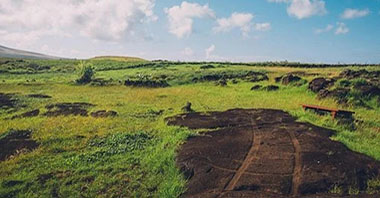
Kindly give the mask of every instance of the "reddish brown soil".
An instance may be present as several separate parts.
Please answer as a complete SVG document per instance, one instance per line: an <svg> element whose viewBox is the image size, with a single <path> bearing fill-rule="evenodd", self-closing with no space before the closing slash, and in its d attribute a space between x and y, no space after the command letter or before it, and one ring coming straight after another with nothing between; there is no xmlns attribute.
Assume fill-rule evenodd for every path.
<svg viewBox="0 0 380 198"><path fill-rule="evenodd" d="M0 161L4 161L5 160L9 157L18 153L23 150L32 150L38 147L39 145L38 143L30 138L31 134L31 131L25 130L26 131L20 130L22 131L10 131L8 132L4 135L0 137Z"/></svg>
<svg viewBox="0 0 380 198"><path fill-rule="evenodd" d="M297 122L287 113L279 110L261 109L236 109L223 112L195 113L183 114L168 119L168 124L188 127L192 129L215 129L200 136L190 137L178 152L177 163L189 181L183 197L215 198L224 197L324 197L342 197L328 193L335 185L343 189L343 194L348 194L349 187L361 190L361 194L354 197L367 197L364 192L367 187L367 180L378 176L380 168L380 163L367 156L351 151L341 143L330 140L329 136L334 135L334 131L319 127L306 123Z"/></svg>

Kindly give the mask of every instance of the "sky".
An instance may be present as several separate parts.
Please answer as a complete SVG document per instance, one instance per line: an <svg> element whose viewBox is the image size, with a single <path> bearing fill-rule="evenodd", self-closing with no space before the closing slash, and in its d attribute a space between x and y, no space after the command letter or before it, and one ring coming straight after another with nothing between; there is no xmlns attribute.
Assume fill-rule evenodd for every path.
<svg viewBox="0 0 380 198"><path fill-rule="evenodd" d="M179 0L0 0L0 45L43 53L60 57L75 58L89 58L94 56L107 55L136 56L152 60L159 59L190 61L222 61L245 62L280 61L291 61L321 63L380 63L380 0L189 0L185 1Z"/></svg>

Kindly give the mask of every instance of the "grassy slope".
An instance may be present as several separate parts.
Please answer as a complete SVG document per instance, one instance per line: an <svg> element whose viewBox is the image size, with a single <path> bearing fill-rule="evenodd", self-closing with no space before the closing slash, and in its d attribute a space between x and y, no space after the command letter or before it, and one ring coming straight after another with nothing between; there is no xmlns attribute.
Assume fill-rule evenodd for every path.
<svg viewBox="0 0 380 198"><path fill-rule="evenodd" d="M25 94L40 93L51 95L52 99L34 99L22 98L30 107L13 114L1 114L0 119L57 102L88 102L98 105L90 110L108 109L117 111L120 115L115 118L69 117L46 118L41 117L11 120L2 120L0 126L0 134L12 129L33 129L33 138L41 143L41 147L33 152L20 155L10 160L0 163L0 195L9 195L13 193L19 197L47 197L57 192L63 197L77 197L81 196L94 197L177 197L184 189L185 182L175 165L175 151L192 131L175 127L167 127L163 118L181 113L180 108L189 100L196 111L224 110L234 108L268 108L283 109L290 112L301 120L336 129L339 131L335 139L343 142L351 148L380 160L380 118L379 109L369 110L358 108L351 108L365 124L355 132L350 132L338 126L328 117L321 117L301 111L300 103L308 103L333 107L339 107L333 100L317 100L314 94L308 91L306 87L290 87L282 86L279 92L249 91L252 84L273 84L273 78L289 71L306 71L310 73L320 73L324 76L334 76L344 68L312 69L272 68L257 68L238 66L229 68L218 68L214 70L265 70L269 72L270 82L254 83L241 82L235 85L230 84L226 87L216 86L212 83L182 84L176 81L173 87L156 89L134 88L116 85L102 87L86 86L76 86L71 83L77 76L73 73L48 73L24 75L0 74L0 80L5 79L5 83L0 83L0 92ZM83 160L93 156L98 148L88 145L91 140L113 134L133 134L142 131L153 137L148 146L144 149L94 159L90 162ZM123 80L127 76L142 74L171 73L180 75L200 71L198 66L179 65L166 68L145 68L113 70L98 72L97 77ZM23 184L12 187L5 187L1 184L10 180L23 180ZM53 174L53 178L44 183L38 181L42 174ZM155 116L153 112L164 110L163 116ZM24 83L28 79L36 79L36 82Z"/></svg>

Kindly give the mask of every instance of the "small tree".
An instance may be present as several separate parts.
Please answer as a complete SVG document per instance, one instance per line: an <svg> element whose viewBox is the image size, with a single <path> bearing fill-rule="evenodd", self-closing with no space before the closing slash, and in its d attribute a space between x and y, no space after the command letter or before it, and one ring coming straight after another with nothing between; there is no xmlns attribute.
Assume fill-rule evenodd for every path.
<svg viewBox="0 0 380 198"><path fill-rule="evenodd" d="M77 84L86 84L91 82L94 75L95 75L95 71L93 65L90 63L86 63L82 61L81 61L78 66L79 72L80 70L79 77L76 81Z"/></svg>

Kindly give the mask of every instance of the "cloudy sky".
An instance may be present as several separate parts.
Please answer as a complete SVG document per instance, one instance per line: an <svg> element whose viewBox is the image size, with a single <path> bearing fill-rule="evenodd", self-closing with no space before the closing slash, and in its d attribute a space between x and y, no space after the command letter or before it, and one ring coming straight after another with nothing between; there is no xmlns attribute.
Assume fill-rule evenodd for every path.
<svg viewBox="0 0 380 198"><path fill-rule="evenodd" d="M364 63L380 63L380 0L189 0L185 1L179 0L0 0L0 45L45 53L62 57L85 58L100 55L114 55L137 56L149 59L241 61L263 61L282 60L308 62L347 63L357 62Z"/></svg>

